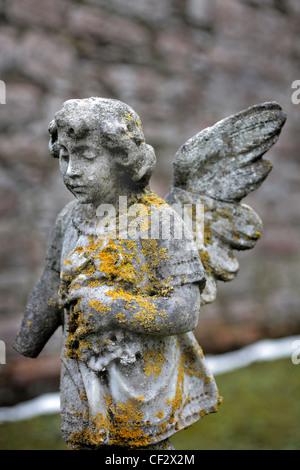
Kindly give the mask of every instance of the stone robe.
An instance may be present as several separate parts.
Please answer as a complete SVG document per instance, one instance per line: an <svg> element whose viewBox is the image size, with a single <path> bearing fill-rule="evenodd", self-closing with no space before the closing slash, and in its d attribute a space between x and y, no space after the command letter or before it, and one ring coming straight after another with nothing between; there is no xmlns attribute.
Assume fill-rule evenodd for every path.
<svg viewBox="0 0 300 470"><path fill-rule="evenodd" d="M114 232L114 237L107 236L98 237L97 218L92 207L73 202L66 206L58 218L47 256L47 267L60 272L61 280L59 294L64 314L63 326L64 344L61 356L61 411L63 436L71 448L97 448L102 445L114 445L135 448L145 448L168 438L178 431L187 427L209 413L217 411L220 399L214 379L206 363L202 352L192 332L164 335L160 329L167 312L156 310L153 300L168 298L173 289L185 284L198 284L200 291L205 283L204 271L191 235L184 229L182 220L171 207L151 193L150 198L139 200L150 209L146 219L137 216L129 218L129 224L139 222L140 228L139 237L135 240L123 238L121 231ZM168 237L162 238L161 223L158 230L153 232L157 238L150 238L150 229L159 210L163 221L167 216L170 222ZM126 308L137 309L130 321L126 320ZM120 325L109 326L109 318L113 314L118 320ZM113 307L118 300L122 302L123 310L117 310ZM182 229L182 237L176 240L175 235ZM135 332L137 324L143 331ZM181 317L175 320L180 327ZM119 213L116 220L120 222Z"/></svg>

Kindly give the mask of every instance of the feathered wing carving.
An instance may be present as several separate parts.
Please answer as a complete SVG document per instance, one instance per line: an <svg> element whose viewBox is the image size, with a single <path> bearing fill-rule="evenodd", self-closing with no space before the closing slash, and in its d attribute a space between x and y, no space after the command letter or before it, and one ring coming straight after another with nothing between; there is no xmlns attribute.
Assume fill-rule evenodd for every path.
<svg viewBox="0 0 300 470"><path fill-rule="evenodd" d="M203 244L199 251L206 273L207 280L205 289L202 294L202 304L213 302L216 296L218 280L231 281L237 275L239 264L233 250L243 250L253 248L260 237L263 227L261 219L251 207L241 203L242 198L260 186L271 170L272 164L261 157L276 143L287 116L276 102L268 102L251 107L221 121L197 134L186 142L175 155L172 187L165 199L170 204L204 204L204 231Z"/></svg>

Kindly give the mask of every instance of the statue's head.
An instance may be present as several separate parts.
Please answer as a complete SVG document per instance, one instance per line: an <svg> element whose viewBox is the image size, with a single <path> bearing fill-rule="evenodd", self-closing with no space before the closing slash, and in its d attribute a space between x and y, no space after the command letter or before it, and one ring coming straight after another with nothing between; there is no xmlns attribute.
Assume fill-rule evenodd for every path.
<svg viewBox="0 0 300 470"><path fill-rule="evenodd" d="M96 197L96 191L102 188L102 192L113 190L114 186L121 187L127 186L135 190L141 190L147 185L155 167L155 156L153 148L145 142L140 118L131 107L117 100L91 97L93 98L68 100L63 105L62 109L56 113L49 126L50 139L49 146L51 155L60 160L60 168L65 184L81 202L93 202ZM85 198L84 189L96 190Z"/></svg>

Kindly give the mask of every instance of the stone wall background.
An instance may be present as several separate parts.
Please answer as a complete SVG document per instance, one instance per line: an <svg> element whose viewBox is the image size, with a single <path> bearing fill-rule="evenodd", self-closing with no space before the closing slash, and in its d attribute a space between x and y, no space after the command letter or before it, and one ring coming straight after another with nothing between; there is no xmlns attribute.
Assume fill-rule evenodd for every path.
<svg viewBox="0 0 300 470"><path fill-rule="evenodd" d="M152 185L162 197L167 193L171 179L173 154L186 140L200 130L231 114L256 103L276 100L288 114L288 119L278 143L267 156L274 163L274 169L262 187L245 199L262 217L265 227L263 236L253 251L239 254L240 272L236 280L228 284L221 284L216 302L203 308L196 334L206 353L218 353L250 343L260 338L299 334L300 328L299 260L300 230L299 190L300 176L298 152L300 140L299 127L300 107L291 102L292 82L300 78L300 2L296 0L156 0L76 0L0 0L0 79L6 83L6 104L0 104L0 216L0 338L7 344L7 366L1 366L2 383L15 383L15 390L23 390L27 379L31 378L33 385L52 377L55 383L59 366L58 353L60 342L59 332L49 343L38 360L22 359L11 349L10 342L14 337L21 319L28 294L40 275L48 237L56 215L71 197L60 180L57 164L49 155L47 125L66 99L96 95L120 99L133 106L142 118L146 139L156 150L158 162Z"/></svg>

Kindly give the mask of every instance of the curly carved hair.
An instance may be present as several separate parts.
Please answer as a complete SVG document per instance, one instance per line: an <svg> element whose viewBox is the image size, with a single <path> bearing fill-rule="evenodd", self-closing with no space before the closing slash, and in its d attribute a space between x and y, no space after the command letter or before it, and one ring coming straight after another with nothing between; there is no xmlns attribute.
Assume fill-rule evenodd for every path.
<svg viewBox="0 0 300 470"><path fill-rule="evenodd" d="M59 129L68 129L68 134L71 138L80 139L92 130L97 130L100 134L100 144L106 147L114 158L118 168L130 177L131 181L135 184L143 187L147 185L154 170L156 160L154 150L151 146L145 143L145 141L140 118L130 106L118 100L94 97L89 98L68 100L64 103L62 109L55 114L54 119L50 122L48 130L50 135L49 148L51 154L54 158L58 158L60 145L59 140Z"/></svg>

